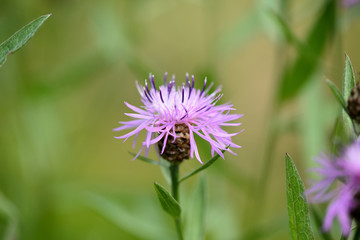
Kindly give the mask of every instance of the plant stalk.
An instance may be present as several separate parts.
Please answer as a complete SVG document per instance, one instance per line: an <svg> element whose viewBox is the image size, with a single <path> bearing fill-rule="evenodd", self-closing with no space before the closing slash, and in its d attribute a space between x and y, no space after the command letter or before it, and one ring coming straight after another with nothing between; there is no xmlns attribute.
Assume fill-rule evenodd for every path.
<svg viewBox="0 0 360 240"><path fill-rule="evenodd" d="M178 182L179 176L179 164L175 163L171 163L170 167L169 167L171 178L171 185L172 195L177 202L179 203L179 180ZM174 219L179 240L184 240L182 232L181 219L179 218L174 218Z"/></svg>
<svg viewBox="0 0 360 240"><path fill-rule="evenodd" d="M360 229L359 222L356 227L356 230L353 240L360 240Z"/></svg>

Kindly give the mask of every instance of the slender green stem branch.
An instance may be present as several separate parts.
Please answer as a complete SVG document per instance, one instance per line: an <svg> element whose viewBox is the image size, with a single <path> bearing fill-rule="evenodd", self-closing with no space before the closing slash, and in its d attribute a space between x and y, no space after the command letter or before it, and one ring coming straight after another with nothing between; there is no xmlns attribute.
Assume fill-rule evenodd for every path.
<svg viewBox="0 0 360 240"><path fill-rule="evenodd" d="M179 202L179 183L178 179L179 175L179 164L175 163L172 163L169 168L170 169L171 179L171 183L172 195L177 202ZM178 236L179 240L183 240L183 237L181 223L181 219L179 218L174 218L175 223Z"/></svg>
<svg viewBox="0 0 360 240"><path fill-rule="evenodd" d="M357 224L356 229L356 230L353 240L360 240L360 229L359 224Z"/></svg>

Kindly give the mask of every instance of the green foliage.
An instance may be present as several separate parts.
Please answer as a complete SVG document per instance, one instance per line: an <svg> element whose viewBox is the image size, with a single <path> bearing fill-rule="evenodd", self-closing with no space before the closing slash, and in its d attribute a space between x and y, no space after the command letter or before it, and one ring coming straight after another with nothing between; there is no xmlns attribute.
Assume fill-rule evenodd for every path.
<svg viewBox="0 0 360 240"><path fill-rule="evenodd" d="M23 27L15 33L8 39L0 45L0 67L3 65L7 58L7 56L15 52L23 46L33 37L35 33L38 29L44 22L46 20L52 15L50 14L46 15L44 15L34 20L28 24Z"/></svg>
<svg viewBox="0 0 360 240"><path fill-rule="evenodd" d="M341 92L340 91L333 82L328 79L326 81L332 92L336 99L345 111L347 111L347 105Z"/></svg>
<svg viewBox="0 0 360 240"><path fill-rule="evenodd" d="M155 182L154 184L155 190L157 194L159 200L164 211L165 211L172 216L176 218L179 218L181 213L181 209L179 204L170 194L166 189L159 184Z"/></svg>
<svg viewBox="0 0 360 240"><path fill-rule="evenodd" d="M335 16L336 0L330 0L328 1L324 1L324 5L321 13L309 33L303 47L297 49L298 54L294 62L286 67L281 77L278 95L278 102L281 103L296 96L303 87L310 79L311 76L318 68L320 60L326 45L333 35L335 31ZM282 27L285 36L289 35L288 31L284 31L289 28Z"/></svg>
<svg viewBox="0 0 360 240"><path fill-rule="evenodd" d="M317 230L318 228L318 233L319 233L323 240L332 240L332 238L330 234L322 230L322 220L320 216L316 209L311 207L310 210L312 217L312 218L315 222Z"/></svg>
<svg viewBox="0 0 360 240"><path fill-rule="evenodd" d="M198 168L194 170L187 174L179 180L179 183L183 181L200 172L204 170L213 164L220 156L221 155L217 154L216 155L204 164ZM227 150L222 150L222 154L223 153Z"/></svg>
<svg viewBox="0 0 360 240"><path fill-rule="evenodd" d="M185 239L191 240L195 240L204 239L205 225L205 220L206 198L206 179L205 175L202 175L199 180L197 185L194 189L193 194L190 198L190 203L189 210L186 215L186 232Z"/></svg>
<svg viewBox="0 0 360 240"><path fill-rule="evenodd" d="M295 166L290 156L287 153L285 157L286 169L286 186L287 200L289 220L291 237L292 240L305 240L314 239L313 234L311 228L309 214L309 210L304 193L304 187L303 183Z"/></svg>
<svg viewBox="0 0 360 240"><path fill-rule="evenodd" d="M351 93L351 91L355 86L355 81L353 69L351 62L348 56L346 54L345 56L345 64L343 76L343 87L342 92L343 98L344 98L346 102ZM348 139L349 140L354 137L355 137L354 134L352 121L348 114L346 110L343 110L342 114L343 118L344 126L345 133Z"/></svg>
<svg viewBox="0 0 360 240"><path fill-rule="evenodd" d="M355 86L355 79L352 65L348 55L345 55L345 64L343 76L343 95L344 99L348 99L350 97L351 91Z"/></svg>

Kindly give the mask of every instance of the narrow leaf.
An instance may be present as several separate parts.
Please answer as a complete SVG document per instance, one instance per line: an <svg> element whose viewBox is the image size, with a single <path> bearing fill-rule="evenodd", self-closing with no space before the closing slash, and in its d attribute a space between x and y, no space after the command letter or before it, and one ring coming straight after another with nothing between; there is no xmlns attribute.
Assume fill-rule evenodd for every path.
<svg viewBox="0 0 360 240"><path fill-rule="evenodd" d="M26 44L33 36L38 29L43 23L46 20L52 15L50 14L46 15L44 15L34 20L28 24L23 27L15 33L8 39L0 45L0 67L3 65L6 60L7 56L13 53Z"/></svg>
<svg viewBox="0 0 360 240"><path fill-rule="evenodd" d="M216 154L214 157L198 168L187 174L179 180L179 183L187 179L201 171L204 170L213 164L220 156L219 154ZM223 153L225 152L227 148L224 150L222 150L222 154Z"/></svg>
<svg viewBox="0 0 360 240"><path fill-rule="evenodd" d="M344 98L340 91L333 82L328 79L327 78L326 82L330 88L337 101L338 101L345 111L347 111L347 106L345 102Z"/></svg>
<svg viewBox="0 0 360 240"><path fill-rule="evenodd" d="M159 184L155 182L154 185L157 195L162 207L167 213L176 218L178 218L180 217L181 209L179 204L170 194L166 189Z"/></svg>
<svg viewBox="0 0 360 240"><path fill-rule="evenodd" d="M345 66L343 76L343 89L342 95L346 102L350 96L352 90L355 86L355 81L353 69L351 62L348 56L346 54L345 57ZM347 111L343 110L343 119L346 137L347 135L349 138L354 137L354 131L352 121L348 114L347 115Z"/></svg>
<svg viewBox="0 0 360 240"><path fill-rule="evenodd" d="M272 10L270 10L269 13L269 15L276 24L280 30L284 37L288 43L293 45L298 49L296 50L301 51L303 47L301 42L299 41L286 22L279 14Z"/></svg>
<svg viewBox="0 0 360 240"><path fill-rule="evenodd" d="M343 75L343 93L344 99L348 99L350 97L351 91L355 86L355 81L353 69L351 62L348 56L349 55L345 55L345 67Z"/></svg>
<svg viewBox="0 0 360 240"><path fill-rule="evenodd" d="M304 193L304 185L294 164L290 156L287 153L285 157L286 169L286 184L287 200L289 220L290 230L292 240L305 240L314 239L314 237L311 228L309 215L309 211L308 207Z"/></svg>
<svg viewBox="0 0 360 240"><path fill-rule="evenodd" d="M205 218L206 200L206 179L205 175L202 175L199 180L197 185L190 200L189 210L186 215L187 216L186 227L186 239L193 240L204 239Z"/></svg>
<svg viewBox="0 0 360 240"><path fill-rule="evenodd" d="M325 49L326 44L330 41L334 33L335 25L335 18L336 0L330 0L326 2L325 0L318 18L312 27L307 37L306 41L303 45L305 48L299 49L298 54L294 62L286 67L281 77L278 95L278 103L281 103L297 95L310 79L319 66L321 57Z"/></svg>

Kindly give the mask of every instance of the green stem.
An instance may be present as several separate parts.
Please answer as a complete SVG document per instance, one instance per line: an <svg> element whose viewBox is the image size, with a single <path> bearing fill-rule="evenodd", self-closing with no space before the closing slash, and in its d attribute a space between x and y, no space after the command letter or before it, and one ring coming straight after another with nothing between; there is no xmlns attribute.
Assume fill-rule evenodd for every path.
<svg viewBox="0 0 360 240"><path fill-rule="evenodd" d="M178 180L179 174L179 164L175 163L171 163L170 167L171 181L172 194L174 198L178 203L179 201L179 197L178 188L179 184Z"/></svg>
<svg viewBox="0 0 360 240"><path fill-rule="evenodd" d="M357 225L356 230L353 240L360 240L360 228L358 223Z"/></svg>
<svg viewBox="0 0 360 240"><path fill-rule="evenodd" d="M177 202L179 203L179 183L178 179L179 175L179 164L175 163L171 163L170 167L169 168L171 176L171 183L172 195ZM183 240L183 236L182 231L181 222L180 218L174 218L175 223L178 236L179 240Z"/></svg>

